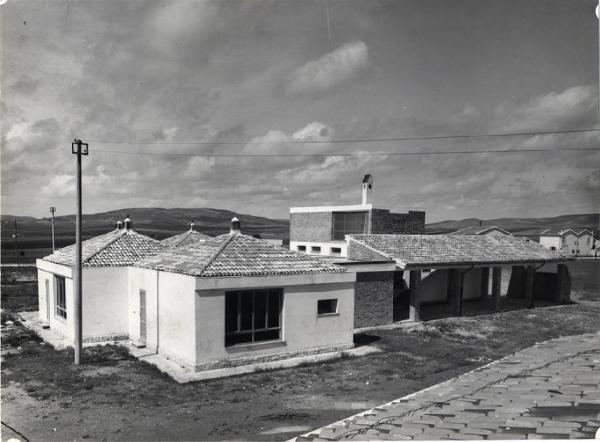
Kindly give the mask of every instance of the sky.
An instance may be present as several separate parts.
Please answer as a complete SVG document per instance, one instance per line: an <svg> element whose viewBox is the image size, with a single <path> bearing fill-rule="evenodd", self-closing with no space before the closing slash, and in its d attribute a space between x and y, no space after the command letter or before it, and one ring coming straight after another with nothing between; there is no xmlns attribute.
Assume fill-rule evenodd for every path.
<svg viewBox="0 0 600 442"><path fill-rule="evenodd" d="M102 0L8 0L0 6L2 42L0 106L1 114L1 214L49 216L49 206L57 206L57 215L75 213L75 161L70 145L75 136L89 143L89 156L83 157L83 212L92 213L128 207L209 207L274 218L288 218L290 206L360 204L362 175L374 175L374 205L395 211L426 210L428 223L445 219L549 216L600 211L600 151L569 151L435 155L392 155L388 153L600 147L600 132L420 140L335 143L340 140L543 132L598 128L598 21L594 13L596 0L282 0ZM308 156L334 153L361 153L353 156ZM250 155L222 158L213 155ZM301 154L305 156L264 156Z"/></svg>

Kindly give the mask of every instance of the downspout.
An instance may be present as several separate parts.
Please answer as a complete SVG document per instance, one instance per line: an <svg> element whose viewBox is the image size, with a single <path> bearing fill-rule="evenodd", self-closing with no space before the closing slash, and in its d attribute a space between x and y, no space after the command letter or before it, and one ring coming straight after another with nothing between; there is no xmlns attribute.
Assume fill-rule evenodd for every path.
<svg viewBox="0 0 600 442"><path fill-rule="evenodd" d="M160 271L156 270L157 275L156 282L156 354L160 353L159 352L159 317L160 319L159 310L159 279Z"/></svg>
<svg viewBox="0 0 600 442"><path fill-rule="evenodd" d="M474 269L474 264L473 266L467 270L463 272L461 272L460 286L459 301L459 316L462 316L463 306L463 302L464 282L464 275Z"/></svg>

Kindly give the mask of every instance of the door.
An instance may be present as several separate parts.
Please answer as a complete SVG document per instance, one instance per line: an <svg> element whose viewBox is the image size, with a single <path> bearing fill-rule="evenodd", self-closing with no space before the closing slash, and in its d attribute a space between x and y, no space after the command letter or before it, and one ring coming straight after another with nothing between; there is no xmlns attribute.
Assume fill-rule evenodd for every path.
<svg viewBox="0 0 600 442"><path fill-rule="evenodd" d="M142 344L146 344L147 335L146 324L146 291L141 289L139 293L140 301L140 307L139 311L140 317L140 340Z"/></svg>
<svg viewBox="0 0 600 442"><path fill-rule="evenodd" d="M50 291L49 280L45 278L45 294L46 312L46 316L48 324L50 322L51 302Z"/></svg>

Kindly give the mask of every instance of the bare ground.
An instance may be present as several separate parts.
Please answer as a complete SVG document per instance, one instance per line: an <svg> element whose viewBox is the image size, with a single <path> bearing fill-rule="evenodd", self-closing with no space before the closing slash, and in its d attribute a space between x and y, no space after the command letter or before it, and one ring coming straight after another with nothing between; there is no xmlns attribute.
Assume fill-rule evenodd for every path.
<svg viewBox="0 0 600 442"><path fill-rule="evenodd" d="M556 337L600 330L600 306L597 281L600 263L592 262L581 268L575 295L586 299L586 303L459 318L451 318L428 322L425 330L412 332L396 330L374 332L356 337L358 341L379 347L384 352L359 358L347 358L333 362L182 385L159 373L154 367L131 358L119 347L98 347L86 350L86 364L79 367L72 366L72 350L57 351L31 337L18 340L21 350L16 354L5 354L2 366L2 421L32 440L88 439L93 440L210 440L223 439L282 440L448 379L541 341ZM3 341L10 338L21 327L15 325L3 328ZM3 434L9 436L14 434L3 426Z"/></svg>

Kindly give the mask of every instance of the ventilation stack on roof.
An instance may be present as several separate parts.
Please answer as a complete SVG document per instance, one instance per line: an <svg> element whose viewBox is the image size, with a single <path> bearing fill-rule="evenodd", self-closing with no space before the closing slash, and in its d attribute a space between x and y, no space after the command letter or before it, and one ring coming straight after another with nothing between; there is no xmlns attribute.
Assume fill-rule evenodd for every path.
<svg viewBox="0 0 600 442"><path fill-rule="evenodd" d="M124 229L127 230L127 231L132 229L132 222L128 215L127 215L124 221Z"/></svg>
<svg viewBox="0 0 600 442"><path fill-rule="evenodd" d="M230 234L241 234L240 221L237 217L233 217L231 220L231 223Z"/></svg>
<svg viewBox="0 0 600 442"><path fill-rule="evenodd" d="M123 226L123 224L120 220L116 222L116 229L118 230L122 230Z"/></svg>
<svg viewBox="0 0 600 442"><path fill-rule="evenodd" d="M373 178L371 174L366 174L362 181L362 205L372 204L373 182Z"/></svg>
<svg viewBox="0 0 600 442"><path fill-rule="evenodd" d="M195 222L194 224L193 220L190 224L190 231L194 231Z"/></svg>

